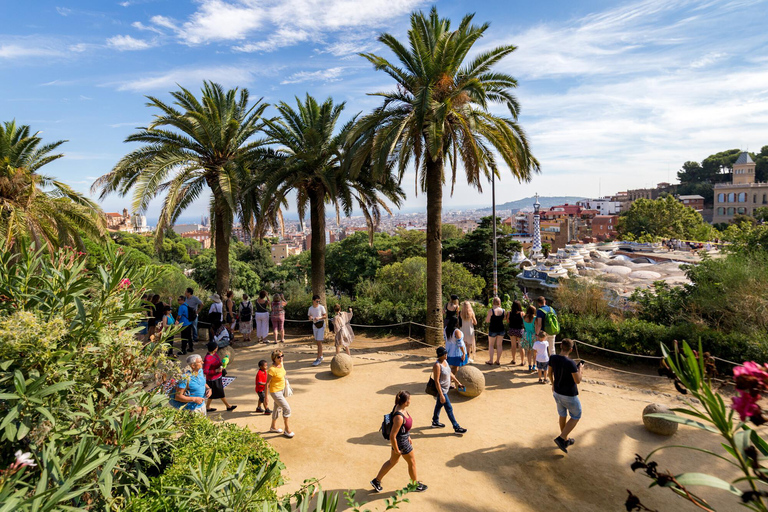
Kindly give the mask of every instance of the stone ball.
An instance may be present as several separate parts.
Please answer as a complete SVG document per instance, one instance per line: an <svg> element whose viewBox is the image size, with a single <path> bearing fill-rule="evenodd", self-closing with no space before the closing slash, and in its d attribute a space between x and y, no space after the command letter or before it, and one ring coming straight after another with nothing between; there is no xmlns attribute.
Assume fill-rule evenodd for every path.
<svg viewBox="0 0 768 512"><path fill-rule="evenodd" d="M465 386L466 390L464 391L458 391L462 396L471 397L479 396L485 389L485 378L483 373L477 368L473 366L467 365L458 369L456 376L459 381Z"/></svg>
<svg viewBox="0 0 768 512"><path fill-rule="evenodd" d="M353 366L353 361L352 357L343 352L336 355L332 358L330 366L333 374L338 377L343 377L348 375L351 373Z"/></svg>
<svg viewBox="0 0 768 512"><path fill-rule="evenodd" d="M650 432L665 436L671 436L677 432L679 424L662 418L649 417L648 414L662 413L669 414L675 414L668 407L662 404L653 403L646 406L643 411L643 422L646 429Z"/></svg>

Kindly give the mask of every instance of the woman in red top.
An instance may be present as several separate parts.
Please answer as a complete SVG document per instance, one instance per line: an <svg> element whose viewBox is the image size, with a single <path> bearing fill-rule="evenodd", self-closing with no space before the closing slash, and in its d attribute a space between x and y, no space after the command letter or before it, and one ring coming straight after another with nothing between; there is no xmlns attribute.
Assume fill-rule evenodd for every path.
<svg viewBox="0 0 768 512"><path fill-rule="evenodd" d="M228 411L232 411L238 406L229 404L225 397L222 379L222 361L218 354L218 344L214 341L210 341L207 346L208 352L203 360L203 372L205 376L207 385L212 391L210 396L206 402L207 412L212 412L218 410L210 407L212 399L221 399Z"/></svg>

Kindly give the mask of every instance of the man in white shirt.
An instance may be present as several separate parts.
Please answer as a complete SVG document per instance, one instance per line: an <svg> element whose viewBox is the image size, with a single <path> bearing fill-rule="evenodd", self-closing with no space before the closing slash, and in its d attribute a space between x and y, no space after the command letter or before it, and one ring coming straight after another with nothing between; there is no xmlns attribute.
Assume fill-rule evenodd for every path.
<svg viewBox="0 0 768 512"><path fill-rule="evenodd" d="M321 304L319 295L314 295L312 305L308 310L308 317L312 324L314 338L317 344L317 358L312 364L312 366L318 366L323 360L323 346L325 325L325 321L327 318L327 312L325 307Z"/></svg>

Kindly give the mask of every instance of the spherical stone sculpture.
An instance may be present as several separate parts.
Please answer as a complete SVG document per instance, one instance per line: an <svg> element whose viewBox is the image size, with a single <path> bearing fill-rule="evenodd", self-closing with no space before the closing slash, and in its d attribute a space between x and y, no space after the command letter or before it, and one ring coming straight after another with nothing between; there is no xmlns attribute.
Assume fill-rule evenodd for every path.
<svg viewBox="0 0 768 512"><path fill-rule="evenodd" d="M485 378L483 373L475 366L467 365L459 368L456 374L456 378L465 386L465 391L458 391L462 396L471 397L479 396L485 390Z"/></svg>
<svg viewBox="0 0 768 512"><path fill-rule="evenodd" d="M331 362L331 370L334 375L338 377L343 377L348 375L351 373L353 366L353 361L352 357L343 352L334 356Z"/></svg>
<svg viewBox="0 0 768 512"><path fill-rule="evenodd" d="M675 414L667 406L654 403L645 407L643 411L643 422L646 429L650 432L665 436L670 436L676 433L678 429L678 423L661 418L653 417L649 417L648 414L662 413L669 414Z"/></svg>

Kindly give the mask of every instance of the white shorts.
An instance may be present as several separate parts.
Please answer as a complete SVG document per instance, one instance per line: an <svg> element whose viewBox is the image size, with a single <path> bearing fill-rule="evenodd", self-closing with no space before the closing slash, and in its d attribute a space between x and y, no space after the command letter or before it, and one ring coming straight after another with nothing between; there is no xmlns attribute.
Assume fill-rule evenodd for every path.
<svg viewBox="0 0 768 512"><path fill-rule="evenodd" d="M324 326L320 328L315 327L313 323L312 329L313 328L314 339L317 341L324 341L324 334L325 328Z"/></svg>

